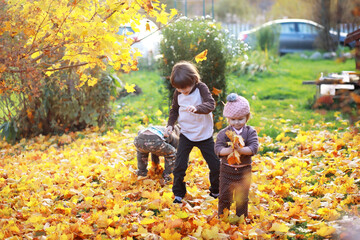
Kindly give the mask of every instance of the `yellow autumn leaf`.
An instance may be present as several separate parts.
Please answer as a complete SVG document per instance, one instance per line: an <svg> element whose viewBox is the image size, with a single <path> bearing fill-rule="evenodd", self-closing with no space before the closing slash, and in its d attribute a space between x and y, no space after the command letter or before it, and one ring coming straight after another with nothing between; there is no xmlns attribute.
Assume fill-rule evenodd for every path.
<svg viewBox="0 0 360 240"><path fill-rule="evenodd" d="M235 150L233 150L233 152L229 154L227 158L228 164L233 165L240 164L241 162L240 158L240 154Z"/></svg>
<svg viewBox="0 0 360 240"><path fill-rule="evenodd" d="M333 209L323 208L319 208L317 212L319 214L325 219L331 221L338 219L341 215L337 210Z"/></svg>
<svg viewBox="0 0 360 240"><path fill-rule="evenodd" d="M155 215L154 214L154 212L152 211L144 211L142 214L142 216L147 217Z"/></svg>
<svg viewBox="0 0 360 240"><path fill-rule="evenodd" d="M141 225L139 225L138 228L137 233L142 234L148 234L147 228L146 228Z"/></svg>
<svg viewBox="0 0 360 240"><path fill-rule="evenodd" d="M195 56L195 60L197 63L201 61L203 61L207 59L207 54L208 50L207 49L197 55Z"/></svg>
<svg viewBox="0 0 360 240"><path fill-rule="evenodd" d="M170 17L168 18L173 18L178 12L176 9L172 8L171 10L170 8Z"/></svg>
<svg viewBox="0 0 360 240"><path fill-rule="evenodd" d="M60 236L60 240L70 240L71 239L67 234L63 234Z"/></svg>
<svg viewBox="0 0 360 240"><path fill-rule="evenodd" d="M127 93L131 93L136 91L135 88L135 84L132 84L130 86L127 82L124 88L126 89Z"/></svg>
<svg viewBox="0 0 360 240"><path fill-rule="evenodd" d="M188 218L188 216L189 216L187 212L183 211L180 211L175 214L175 215L180 218L183 219Z"/></svg>
<svg viewBox="0 0 360 240"><path fill-rule="evenodd" d="M146 225L151 224L157 221L155 220L157 219L151 218L145 218L141 220L140 224Z"/></svg>
<svg viewBox="0 0 360 240"><path fill-rule="evenodd" d="M5 64L0 64L0 73L4 72L7 68Z"/></svg>
<svg viewBox="0 0 360 240"><path fill-rule="evenodd" d="M97 78L91 77L90 76L87 82L89 87L90 86L91 87L95 85L97 82L98 81Z"/></svg>
<svg viewBox="0 0 360 240"><path fill-rule="evenodd" d="M230 214L232 215L230 215L227 217L227 221L232 224L234 224L243 223L244 221L244 215L241 215L240 217L236 215Z"/></svg>
<svg viewBox="0 0 360 240"><path fill-rule="evenodd" d="M106 214L103 214L99 215L99 216L96 222L99 228L107 228L108 226L108 216Z"/></svg>
<svg viewBox="0 0 360 240"><path fill-rule="evenodd" d="M33 59L34 59L38 57L39 55L40 57L40 51L37 51L35 52L31 55L32 60Z"/></svg>
<svg viewBox="0 0 360 240"><path fill-rule="evenodd" d="M221 121L219 121L215 123L216 130L217 128L218 130L222 128L223 124L223 122Z"/></svg>
<svg viewBox="0 0 360 240"><path fill-rule="evenodd" d="M219 89L218 89L214 87L213 86L212 94L216 95L214 96L219 96L219 94L223 91Z"/></svg>
<svg viewBox="0 0 360 240"><path fill-rule="evenodd" d="M277 222L273 223L271 229L270 227L269 231L273 231L277 232L284 233L288 232L290 228L284 223L280 223Z"/></svg>
<svg viewBox="0 0 360 240"><path fill-rule="evenodd" d="M53 74L54 74L55 71L44 71L44 74L49 77Z"/></svg>
<svg viewBox="0 0 360 240"><path fill-rule="evenodd" d="M208 240L213 239L218 239L219 231L219 227L217 226L213 226L209 229L204 229L201 235L204 239Z"/></svg>
<svg viewBox="0 0 360 240"><path fill-rule="evenodd" d="M160 116L162 115L162 111L158 110L157 110L155 114L155 115L159 117Z"/></svg>
<svg viewBox="0 0 360 240"><path fill-rule="evenodd" d="M277 136L275 140L278 141L280 141L285 137L285 133L283 132L281 133Z"/></svg>
<svg viewBox="0 0 360 240"><path fill-rule="evenodd" d="M337 230L334 227L330 226L322 226L321 228L316 231L316 235L317 234L323 237L326 237L334 233Z"/></svg>
<svg viewBox="0 0 360 240"><path fill-rule="evenodd" d="M176 232L172 232L172 230L170 229L166 229L165 232L160 234L160 236L164 239L179 240L181 240L182 237L181 234L180 234Z"/></svg>
<svg viewBox="0 0 360 240"><path fill-rule="evenodd" d="M106 230L107 232L110 236L114 236L116 233L114 228L110 227L109 226Z"/></svg>
<svg viewBox="0 0 360 240"><path fill-rule="evenodd" d="M91 227L87 225L81 225L83 226L79 226L81 227L79 228L81 232L85 235L90 235L94 233Z"/></svg>
<svg viewBox="0 0 360 240"><path fill-rule="evenodd" d="M20 233L20 229L18 227L18 225L17 227L14 223L14 225L12 225L8 228L10 232L18 234Z"/></svg>
<svg viewBox="0 0 360 240"><path fill-rule="evenodd" d="M191 50L196 48L197 45L190 43L190 48Z"/></svg>

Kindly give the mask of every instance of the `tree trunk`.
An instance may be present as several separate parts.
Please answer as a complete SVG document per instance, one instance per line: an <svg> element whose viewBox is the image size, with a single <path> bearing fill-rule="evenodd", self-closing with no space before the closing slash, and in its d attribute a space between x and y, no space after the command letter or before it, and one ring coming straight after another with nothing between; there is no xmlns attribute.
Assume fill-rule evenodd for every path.
<svg viewBox="0 0 360 240"><path fill-rule="evenodd" d="M334 47L333 41L331 37L329 32L330 28L331 17L330 16L330 0L321 0L321 6L320 13L321 23L324 27L324 28L320 35L320 46L323 50L327 51L331 51L335 50L335 45Z"/></svg>

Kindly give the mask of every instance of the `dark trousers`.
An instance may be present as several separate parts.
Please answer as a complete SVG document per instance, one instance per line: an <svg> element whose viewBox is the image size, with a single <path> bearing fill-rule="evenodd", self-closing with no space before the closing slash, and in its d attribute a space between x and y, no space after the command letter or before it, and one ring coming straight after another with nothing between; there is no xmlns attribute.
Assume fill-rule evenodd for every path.
<svg viewBox="0 0 360 240"><path fill-rule="evenodd" d="M173 187L172 189L175 196L184 197L186 193L186 185L184 179L188 165L190 152L195 146L199 148L204 158L207 163L210 170L209 175L210 185L210 191L217 194L219 191L219 174L220 162L214 151L214 142L213 137L209 138L209 139L197 142L194 142L185 137L182 133L179 139L179 144L175 162L175 167L173 172L174 176Z"/></svg>
<svg viewBox="0 0 360 240"><path fill-rule="evenodd" d="M224 209L230 210L231 203L234 201L236 202L236 215L239 216L244 215L246 218L248 214L248 198L251 181L251 165L239 168L235 168L231 166L228 166L222 163L220 167L220 192L218 206L218 214L219 216L223 214Z"/></svg>

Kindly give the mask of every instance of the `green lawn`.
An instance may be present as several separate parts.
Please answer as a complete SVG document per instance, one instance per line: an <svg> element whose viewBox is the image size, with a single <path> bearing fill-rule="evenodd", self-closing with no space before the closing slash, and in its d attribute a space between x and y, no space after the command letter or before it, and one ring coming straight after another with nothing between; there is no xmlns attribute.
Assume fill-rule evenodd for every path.
<svg viewBox="0 0 360 240"><path fill-rule="evenodd" d="M281 132L287 129L296 127L304 130L316 128L331 127L337 128L344 125L344 121L340 120L336 120L339 114L338 112L317 113L311 107L316 91L316 85L303 85L302 81L316 80L322 72L326 75L328 73L355 70L355 60L350 60L343 62L339 62L332 60L313 60L303 59L295 55L285 55L279 59L279 63L272 64L271 69L264 73L259 73L253 76L247 75L238 76L230 73L227 78L227 93L234 92L242 95L248 99L251 106L252 118L248 123L257 128L260 136L265 135L275 137ZM168 108L169 101L165 87L160 72L152 71L138 71L126 75L122 75L121 78L124 82L135 83L142 89L143 93L137 96L131 95L120 99L116 102L117 108L116 114L117 122L117 128L121 129L126 128L134 129L141 124L165 124L168 114L169 106Z"/></svg>

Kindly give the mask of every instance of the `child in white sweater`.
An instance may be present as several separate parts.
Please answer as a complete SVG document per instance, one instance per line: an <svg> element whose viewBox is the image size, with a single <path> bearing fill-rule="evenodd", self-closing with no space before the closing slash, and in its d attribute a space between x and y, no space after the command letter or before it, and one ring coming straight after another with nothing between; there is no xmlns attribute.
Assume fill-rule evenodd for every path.
<svg viewBox="0 0 360 240"><path fill-rule="evenodd" d="M210 196L217 198L219 194L219 173L220 161L214 151L213 128L213 121L212 112L215 108L215 102L206 84L200 81L200 76L197 69L192 63L183 61L174 65L170 79L172 86L176 89L174 93L168 121L167 134L171 133L176 120L180 126L181 132L179 140L179 144L175 162L174 174L173 191L175 196L174 203L180 203L186 192L186 186L184 179L188 165L189 155L194 146L198 147L209 167L210 171L209 176L211 185L210 188Z"/></svg>

